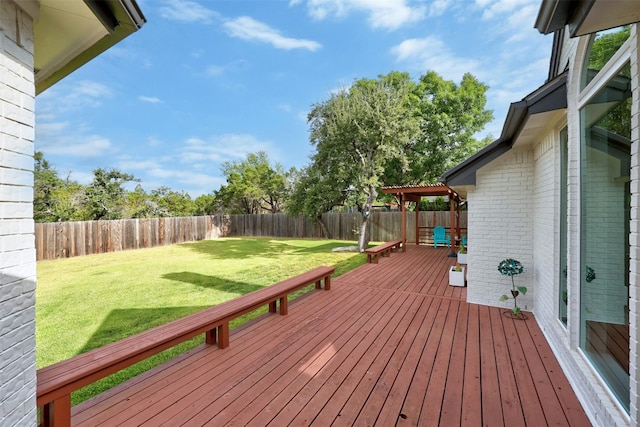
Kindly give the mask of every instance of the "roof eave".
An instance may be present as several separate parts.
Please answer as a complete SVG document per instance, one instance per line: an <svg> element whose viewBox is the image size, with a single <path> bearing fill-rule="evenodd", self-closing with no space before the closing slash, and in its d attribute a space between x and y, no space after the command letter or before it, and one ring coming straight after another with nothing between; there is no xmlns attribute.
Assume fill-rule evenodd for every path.
<svg viewBox="0 0 640 427"><path fill-rule="evenodd" d="M100 39L95 43L73 56L64 60L59 67L52 70L36 70L35 82L36 86L36 94L39 94L97 56L104 52L142 27L146 23L146 19L135 0L106 0L102 1L90 0L84 0L102 26L107 30L108 34ZM37 44L34 51L38 51Z"/></svg>

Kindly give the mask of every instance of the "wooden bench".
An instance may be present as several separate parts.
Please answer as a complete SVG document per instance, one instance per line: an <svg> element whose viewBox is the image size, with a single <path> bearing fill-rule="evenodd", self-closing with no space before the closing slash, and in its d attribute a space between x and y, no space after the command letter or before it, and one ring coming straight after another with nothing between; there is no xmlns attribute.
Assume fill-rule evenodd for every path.
<svg viewBox="0 0 640 427"><path fill-rule="evenodd" d="M367 255L367 259L368 263L378 263L378 256L389 256L393 250L399 250L402 246L402 240L400 239L389 241L377 246L370 248L366 249L365 252Z"/></svg>
<svg viewBox="0 0 640 427"><path fill-rule="evenodd" d="M336 271L334 267L321 266L312 270L199 312L68 359L38 370L37 375L37 405L42 408L40 426L71 426L71 393L85 386L198 335L205 334L205 342L210 345L217 344L222 349L229 345L229 321L269 304L269 312L276 313L278 303L280 315L286 315L288 311L288 295L299 289L315 283L316 289L330 290L330 277Z"/></svg>

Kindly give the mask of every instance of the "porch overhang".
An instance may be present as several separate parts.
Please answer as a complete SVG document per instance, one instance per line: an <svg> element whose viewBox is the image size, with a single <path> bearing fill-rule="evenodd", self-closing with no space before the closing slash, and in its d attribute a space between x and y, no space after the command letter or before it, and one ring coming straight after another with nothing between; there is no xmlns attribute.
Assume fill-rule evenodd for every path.
<svg viewBox="0 0 640 427"><path fill-rule="evenodd" d="M559 110L566 109L567 105L567 91L566 86L567 74L566 72L549 81L520 101L511 104L503 127L501 137L442 175L440 181L450 187L467 186L476 184L476 174L477 170L509 151L516 143L523 144L531 142L547 124L550 115Z"/></svg>
<svg viewBox="0 0 640 427"><path fill-rule="evenodd" d="M625 0L587 0L577 1L555 0L543 0L534 27L544 34L548 34L564 28L568 24L571 37L580 36L640 21L640 2Z"/></svg>
<svg viewBox="0 0 640 427"><path fill-rule="evenodd" d="M135 0L28 0L17 3L34 18L34 68L37 95L142 27L146 20Z"/></svg>

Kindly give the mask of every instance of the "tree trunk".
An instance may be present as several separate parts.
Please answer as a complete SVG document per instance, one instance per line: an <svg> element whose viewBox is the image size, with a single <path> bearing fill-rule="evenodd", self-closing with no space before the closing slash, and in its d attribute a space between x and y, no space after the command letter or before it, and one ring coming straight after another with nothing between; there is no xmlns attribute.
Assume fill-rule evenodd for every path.
<svg viewBox="0 0 640 427"><path fill-rule="evenodd" d="M369 219L371 215L371 210L374 202L377 196L377 192L374 186L369 185L369 194L365 203L362 209L362 221L360 227L360 231L358 243L358 250L362 253L368 246L370 238L369 227Z"/></svg>
<svg viewBox="0 0 640 427"><path fill-rule="evenodd" d="M360 225L360 230L358 242L358 249L361 254L368 247L369 239L369 232L368 221L369 217L368 212L363 212L362 217L362 221Z"/></svg>
<svg viewBox="0 0 640 427"><path fill-rule="evenodd" d="M333 237L326 224L323 220L321 215L320 215L316 217L317 222L320 224L323 234L327 239L333 239Z"/></svg>

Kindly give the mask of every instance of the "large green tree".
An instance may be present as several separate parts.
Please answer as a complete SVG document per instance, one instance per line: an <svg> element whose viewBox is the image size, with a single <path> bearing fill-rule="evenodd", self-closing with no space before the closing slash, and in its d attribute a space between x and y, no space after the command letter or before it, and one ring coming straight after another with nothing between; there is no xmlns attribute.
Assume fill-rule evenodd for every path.
<svg viewBox="0 0 640 427"><path fill-rule="evenodd" d="M84 201L86 220L103 220L120 219L125 217L126 207L126 201L124 183L138 181L133 175L114 169L109 170L98 168L93 171L94 177L91 183L85 188Z"/></svg>
<svg viewBox="0 0 640 427"><path fill-rule="evenodd" d="M369 219L372 206L377 197L385 165L391 162L405 172L409 166L404 153L419 130L419 123L411 106L411 91L413 83L406 73L392 73L377 79L359 79L349 88L333 94L328 100L314 106L309 116L311 133L310 140L317 150L312 158L313 164L307 170L313 173L311 178L324 189L313 190L301 185L296 191L321 194L331 191L330 202L344 201L351 191L355 194L355 201L361 214L358 247L363 252L369 241ZM317 201L316 208L322 207L322 201ZM327 185L334 185L334 190L328 190Z"/></svg>
<svg viewBox="0 0 640 427"><path fill-rule="evenodd" d="M57 171L45 158L42 152L35 152L34 158L35 162L34 167L34 220L37 222L50 222L67 221L81 219L78 215L84 187L68 178L64 179L60 178Z"/></svg>
<svg viewBox="0 0 640 427"><path fill-rule="evenodd" d="M487 86L468 73L464 75L459 85L444 79L434 71L428 71L416 84L413 89L415 114L419 117L421 131L416 137L406 154L411 167L399 176L397 168L388 168L386 185L398 185L432 183L437 182L441 175L486 145L486 140L478 140L474 137L493 117L492 111L485 108Z"/></svg>
<svg viewBox="0 0 640 427"><path fill-rule="evenodd" d="M287 198L287 174L279 163L271 166L267 153L261 152L248 154L245 160L240 161L226 162L222 164L222 171L226 178L227 184L222 186L215 193L216 201L223 211L227 213L257 214L262 213L277 213L282 211Z"/></svg>
<svg viewBox="0 0 640 427"><path fill-rule="evenodd" d="M372 205L378 196L379 187L385 185L421 184L434 182L448 169L461 161L486 144L487 140L479 141L473 136L492 118L492 112L485 108L487 87L470 74L465 74L460 84L445 80L435 72L429 71L415 83L407 73L393 72L375 79L360 79L347 89L331 95L329 99L314 106L309 116L311 143L316 147L311 162L295 187L291 200L290 212L302 213L317 219L325 211L350 199L356 204L362 216L359 232L359 250L365 250L369 240L368 220Z"/></svg>

